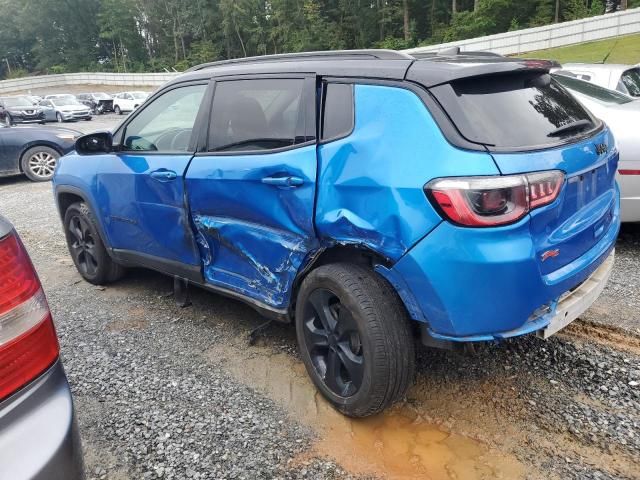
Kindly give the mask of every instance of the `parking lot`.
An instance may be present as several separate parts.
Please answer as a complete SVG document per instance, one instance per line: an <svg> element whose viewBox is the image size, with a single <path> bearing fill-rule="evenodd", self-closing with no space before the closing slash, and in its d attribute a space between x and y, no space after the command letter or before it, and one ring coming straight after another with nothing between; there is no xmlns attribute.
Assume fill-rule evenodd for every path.
<svg viewBox="0 0 640 480"><path fill-rule="evenodd" d="M332 411L313 388L297 355L292 327L272 324L254 346L248 345L248 334L265 320L242 303L199 290L192 292L193 305L183 309L174 304L171 279L145 270L131 270L125 279L108 287L95 287L83 281L70 261L49 183L34 184L22 178L0 179L0 210L18 229L44 284L60 336L63 360L75 396L89 478L102 479L177 478L463 478L559 478L640 478L640 297L640 227L625 226L618 242L615 272L602 296L583 318L549 341L522 338L480 347L475 355L420 349L417 380L406 401L378 417L360 421L349 420ZM122 117L107 115L65 126L86 132L112 128Z"/></svg>

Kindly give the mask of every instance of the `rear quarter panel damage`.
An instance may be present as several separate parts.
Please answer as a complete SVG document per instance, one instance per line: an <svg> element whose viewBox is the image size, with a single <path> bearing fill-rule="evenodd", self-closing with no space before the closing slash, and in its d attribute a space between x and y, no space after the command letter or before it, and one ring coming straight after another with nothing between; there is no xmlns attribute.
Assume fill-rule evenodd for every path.
<svg viewBox="0 0 640 480"><path fill-rule="evenodd" d="M491 175L499 173L490 155L485 153L459 150L448 143L418 95L408 89L381 85L355 85L355 126L351 136L319 146L318 197L316 211L316 227L322 243L336 242L364 246L392 261L397 261L418 241L441 223L441 218L431 205L423 190L424 185L433 178L460 175L461 171L468 175Z"/></svg>

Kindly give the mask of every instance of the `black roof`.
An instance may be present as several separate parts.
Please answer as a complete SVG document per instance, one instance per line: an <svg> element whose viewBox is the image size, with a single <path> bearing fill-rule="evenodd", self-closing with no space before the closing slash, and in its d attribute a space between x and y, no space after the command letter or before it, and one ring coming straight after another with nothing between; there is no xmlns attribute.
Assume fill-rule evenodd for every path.
<svg viewBox="0 0 640 480"><path fill-rule="evenodd" d="M194 67L170 83L217 77L258 74L286 74L309 73L333 77L348 77L414 81L428 88L462 78L521 71L548 71L555 64L545 60L531 60L505 57L487 52L462 52L450 50L428 55L418 54L414 56L391 50L375 50L358 50L307 52L235 59L209 63Z"/></svg>

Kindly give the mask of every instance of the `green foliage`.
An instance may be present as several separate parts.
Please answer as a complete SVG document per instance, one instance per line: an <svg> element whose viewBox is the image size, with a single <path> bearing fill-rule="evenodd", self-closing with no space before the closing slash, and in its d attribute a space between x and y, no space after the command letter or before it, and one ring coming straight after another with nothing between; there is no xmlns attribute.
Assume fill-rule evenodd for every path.
<svg viewBox="0 0 640 480"><path fill-rule="evenodd" d="M452 0L0 0L0 17L4 21L0 33L0 77L28 73L58 73L80 71L145 71L182 70L196 64L220 59L288 52L330 49L377 48L402 49L422 45L463 39L552 23L555 19L556 0L457 0L455 13ZM560 0L560 22L603 13L605 0ZM629 7L640 6L640 0L629 0Z"/></svg>

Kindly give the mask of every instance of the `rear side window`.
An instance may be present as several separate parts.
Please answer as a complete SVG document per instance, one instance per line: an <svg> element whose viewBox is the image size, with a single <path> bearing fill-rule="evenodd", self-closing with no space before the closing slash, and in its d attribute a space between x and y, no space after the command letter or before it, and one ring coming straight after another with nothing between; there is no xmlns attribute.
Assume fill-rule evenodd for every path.
<svg viewBox="0 0 640 480"><path fill-rule="evenodd" d="M431 90L462 134L467 140L499 149L512 150L527 150L557 144L562 140L584 134L598 127L600 123L569 93L549 75L535 72L469 78L436 87Z"/></svg>
<svg viewBox="0 0 640 480"><path fill-rule="evenodd" d="M624 72L621 77L621 81L624 86L630 95L636 97L640 97L640 69L634 68Z"/></svg>
<svg viewBox="0 0 640 480"><path fill-rule="evenodd" d="M329 83L325 85L324 91L322 125L322 131L321 140L328 141L344 137L350 134L354 125L354 108L353 85L347 84Z"/></svg>
<svg viewBox="0 0 640 480"><path fill-rule="evenodd" d="M304 119L303 97L304 79L255 79L247 80L224 81L216 84L212 112L209 136L209 151L216 151L220 152L268 150L289 147L306 141Z"/></svg>

